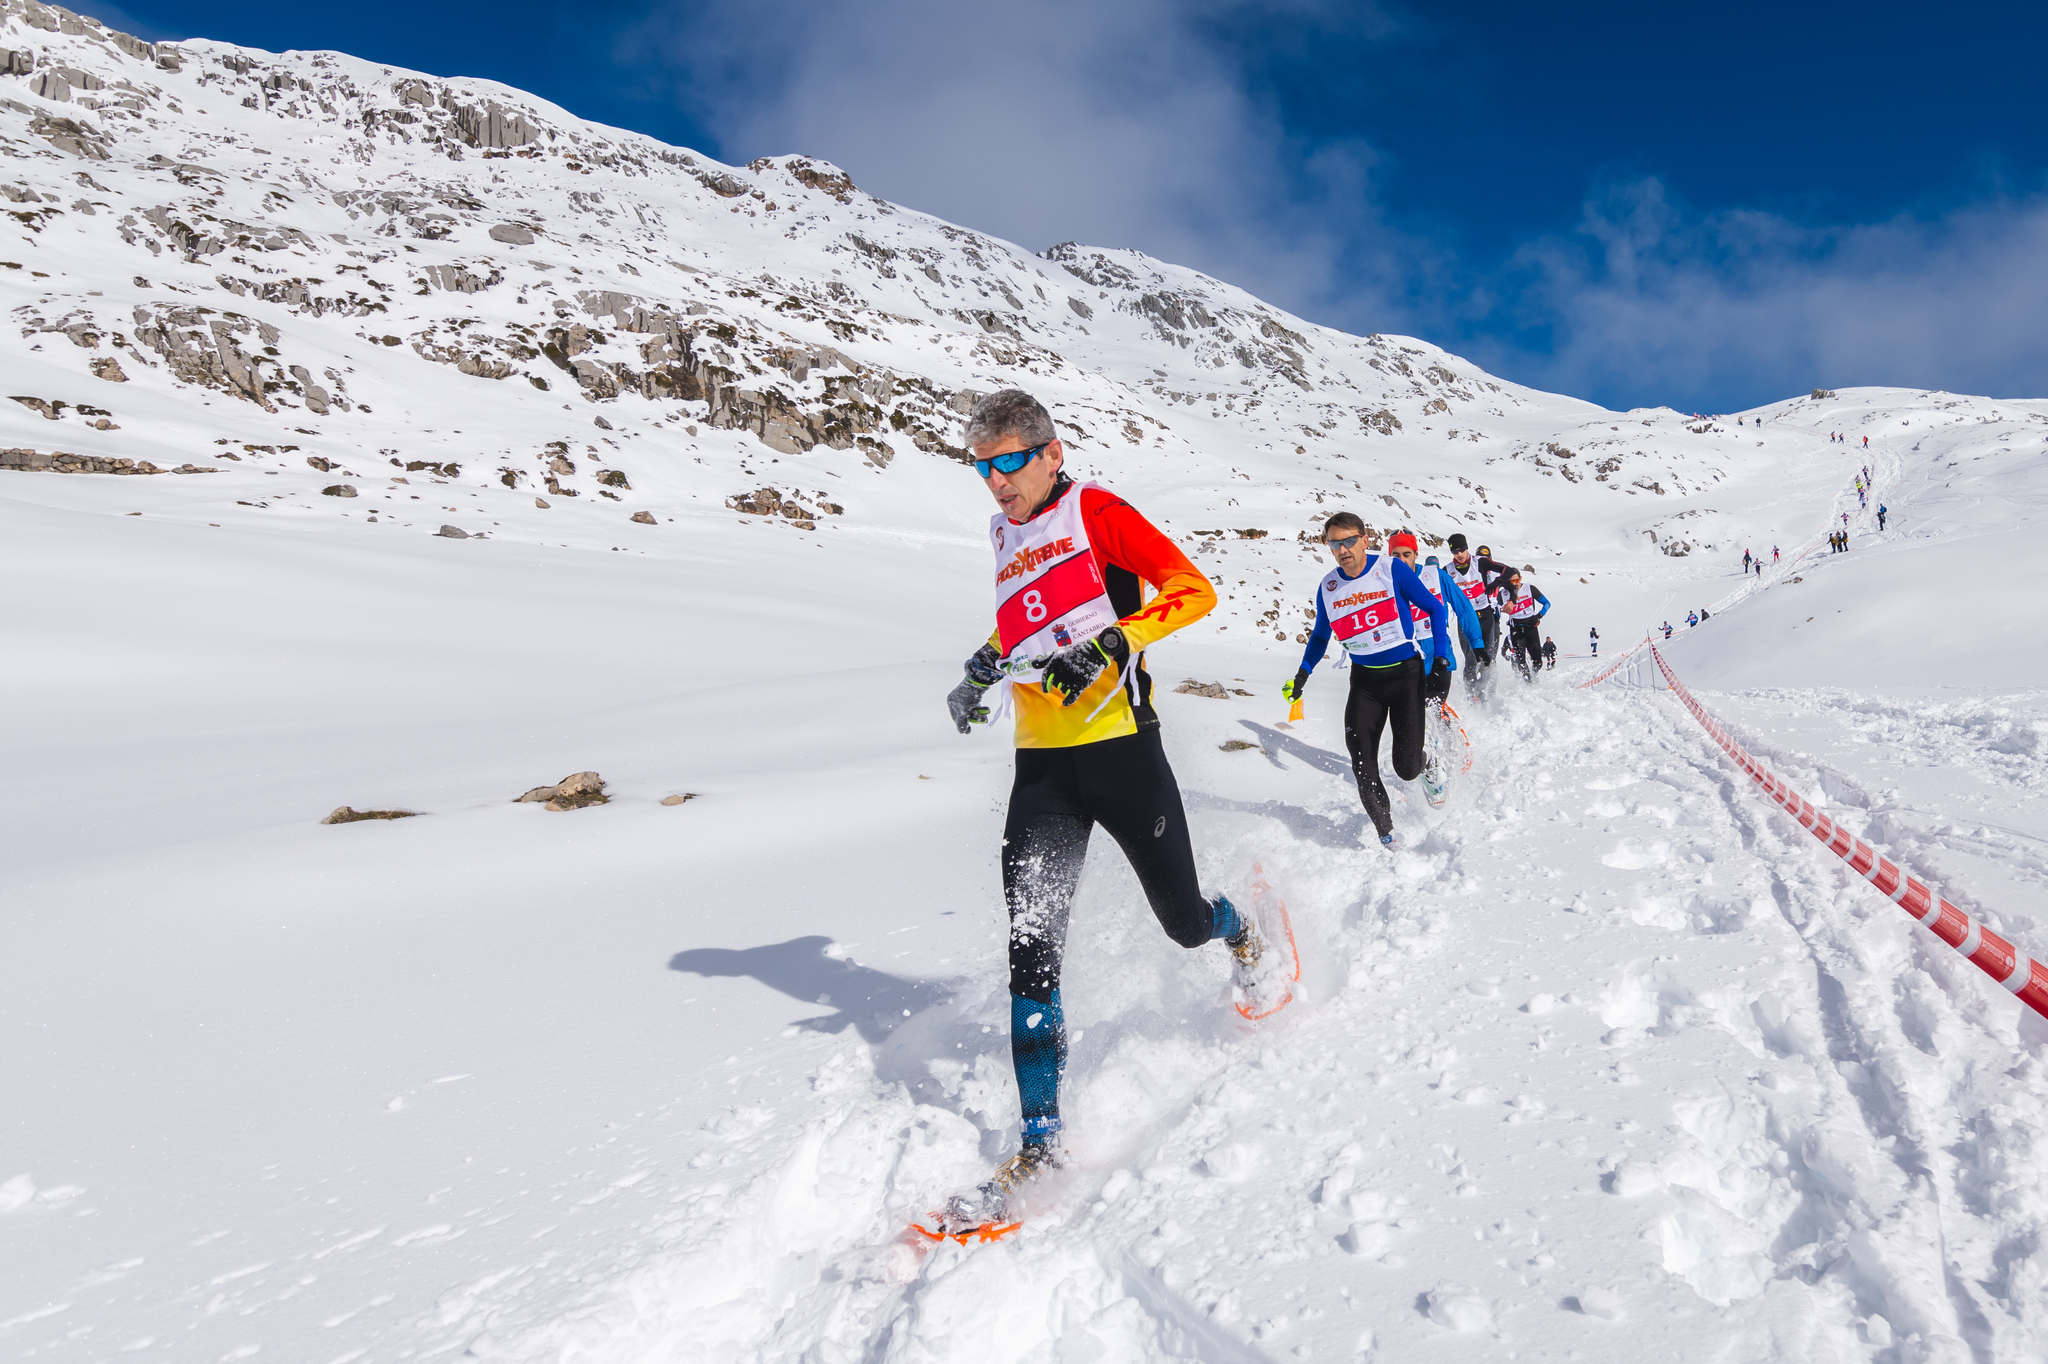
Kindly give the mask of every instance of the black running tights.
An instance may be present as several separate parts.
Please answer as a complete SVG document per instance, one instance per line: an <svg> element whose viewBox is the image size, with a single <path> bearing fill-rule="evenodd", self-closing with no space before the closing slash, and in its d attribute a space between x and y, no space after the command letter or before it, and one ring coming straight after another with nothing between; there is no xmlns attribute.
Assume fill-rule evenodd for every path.
<svg viewBox="0 0 2048 1364"><path fill-rule="evenodd" d="M1389 797L1379 774L1379 750L1382 733L1391 723L1394 771L1401 780L1412 780L1422 773L1425 760L1423 677L1420 659L1412 658L1390 667L1373 668L1355 664L1350 668L1350 687L1345 714L1345 736L1362 804L1381 836L1392 831Z"/></svg>
<svg viewBox="0 0 2048 1364"><path fill-rule="evenodd" d="M1073 747L1018 749L1001 861L1010 926L1011 993L1046 1002L1058 986L1071 903L1093 827L1099 823L1119 845L1131 865L1159 923L1176 943L1193 949L1212 936L1212 907L1201 894L1182 799L1155 726L1134 734Z"/></svg>

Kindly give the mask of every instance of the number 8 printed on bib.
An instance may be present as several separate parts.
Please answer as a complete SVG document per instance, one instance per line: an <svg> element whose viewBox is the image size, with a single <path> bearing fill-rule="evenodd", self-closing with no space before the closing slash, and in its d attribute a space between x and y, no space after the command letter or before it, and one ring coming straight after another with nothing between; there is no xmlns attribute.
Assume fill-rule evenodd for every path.
<svg viewBox="0 0 2048 1364"><path fill-rule="evenodd" d="M1093 484L1068 488L1057 504L1021 526L999 514L991 519L991 540L996 553L997 634L1011 680L1035 683L1043 675L1029 661L1095 635L1118 620L1080 515L1081 494Z"/></svg>

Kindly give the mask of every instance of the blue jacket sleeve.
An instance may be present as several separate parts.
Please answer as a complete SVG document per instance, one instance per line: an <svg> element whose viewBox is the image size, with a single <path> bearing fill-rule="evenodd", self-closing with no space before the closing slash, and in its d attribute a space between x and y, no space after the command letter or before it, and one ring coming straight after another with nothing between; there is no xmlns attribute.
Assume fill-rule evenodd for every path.
<svg viewBox="0 0 2048 1364"><path fill-rule="evenodd" d="M1531 590L1532 595L1542 604L1537 618L1541 619L1546 614L1551 605L1541 591L1532 585Z"/></svg>
<svg viewBox="0 0 2048 1364"><path fill-rule="evenodd" d="M1444 590L1443 597L1456 615L1468 642L1475 653L1484 652L1483 634L1475 612L1463 590L1439 567L1439 581Z"/></svg>
<svg viewBox="0 0 2048 1364"><path fill-rule="evenodd" d="M1322 593L1319 589L1315 594L1316 608L1316 620L1299 668L1303 672L1312 673L1323 658L1329 643L1332 631L1325 607Z"/></svg>
<svg viewBox="0 0 2048 1364"><path fill-rule="evenodd" d="M1432 667L1432 657L1449 658L1453 652L1450 640L1450 615L1442 600L1428 590L1414 570L1396 558L1391 565L1391 575L1397 597L1412 607L1423 611L1430 617L1433 633L1431 653L1423 656L1425 671Z"/></svg>

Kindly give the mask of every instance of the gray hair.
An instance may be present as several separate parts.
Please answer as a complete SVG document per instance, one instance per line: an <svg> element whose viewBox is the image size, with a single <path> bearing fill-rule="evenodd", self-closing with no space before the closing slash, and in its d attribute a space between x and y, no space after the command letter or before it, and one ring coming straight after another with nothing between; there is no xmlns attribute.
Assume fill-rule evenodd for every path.
<svg viewBox="0 0 2048 1364"><path fill-rule="evenodd" d="M995 442L1008 435L1014 435L1028 447L1037 446L1053 440L1056 434L1050 414L1038 400L1020 389L1005 389L986 396L979 401L965 423L964 440L969 449Z"/></svg>

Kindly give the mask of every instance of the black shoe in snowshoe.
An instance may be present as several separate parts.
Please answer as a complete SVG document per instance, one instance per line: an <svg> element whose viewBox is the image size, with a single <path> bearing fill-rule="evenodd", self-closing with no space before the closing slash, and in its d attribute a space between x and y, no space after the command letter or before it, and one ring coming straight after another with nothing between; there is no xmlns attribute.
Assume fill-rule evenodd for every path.
<svg viewBox="0 0 2048 1364"><path fill-rule="evenodd" d="M984 1183L949 1200L944 1210L929 1219L930 1224L912 1224L915 1230L931 1240L950 1239L963 1243L996 1240L1020 1226L1021 1192L1038 1178L1063 1166L1063 1153L1055 1142L1027 1142Z"/></svg>

